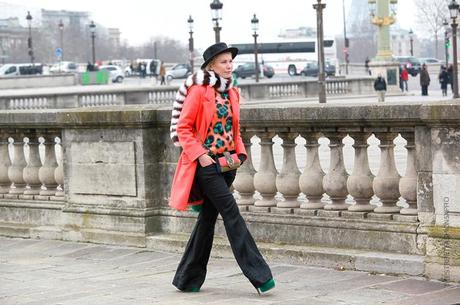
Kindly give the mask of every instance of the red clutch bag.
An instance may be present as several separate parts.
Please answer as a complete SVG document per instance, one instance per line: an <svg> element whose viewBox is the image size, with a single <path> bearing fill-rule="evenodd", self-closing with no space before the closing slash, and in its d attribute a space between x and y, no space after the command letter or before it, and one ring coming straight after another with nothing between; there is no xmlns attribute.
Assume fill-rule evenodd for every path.
<svg viewBox="0 0 460 305"><path fill-rule="evenodd" d="M241 162L236 153L231 154L228 152L223 152L224 156L218 158L218 167L220 172L225 172L239 168L241 164Z"/></svg>

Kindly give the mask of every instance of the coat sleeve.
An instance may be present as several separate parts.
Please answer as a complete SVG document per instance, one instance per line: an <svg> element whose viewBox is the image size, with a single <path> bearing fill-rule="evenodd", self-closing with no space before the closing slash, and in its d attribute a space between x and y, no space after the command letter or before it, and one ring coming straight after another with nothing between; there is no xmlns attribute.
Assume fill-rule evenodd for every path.
<svg viewBox="0 0 460 305"><path fill-rule="evenodd" d="M194 161L203 154L207 153L207 151L203 146L201 140L197 137L196 122L197 116L202 103L202 99L204 98L205 90L204 86L192 86L188 91L177 125L177 133L179 141L184 153L190 161Z"/></svg>

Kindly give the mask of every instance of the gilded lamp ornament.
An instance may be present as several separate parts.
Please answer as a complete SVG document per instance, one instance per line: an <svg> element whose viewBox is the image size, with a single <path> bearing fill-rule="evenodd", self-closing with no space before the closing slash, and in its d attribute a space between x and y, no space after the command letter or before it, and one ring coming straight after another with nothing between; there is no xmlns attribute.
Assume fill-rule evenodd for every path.
<svg viewBox="0 0 460 305"><path fill-rule="evenodd" d="M391 14L387 16L380 16L376 15L376 1L378 0L368 0L368 2L370 10L371 19L371 23L378 26L388 26L394 24L396 21L396 10L397 0L390 0L389 3L390 1Z"/></svg>

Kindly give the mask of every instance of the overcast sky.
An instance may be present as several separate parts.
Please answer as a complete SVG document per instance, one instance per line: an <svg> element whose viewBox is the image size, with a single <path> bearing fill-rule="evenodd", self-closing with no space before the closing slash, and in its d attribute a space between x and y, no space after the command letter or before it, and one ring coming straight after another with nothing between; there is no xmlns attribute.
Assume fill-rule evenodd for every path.
<svg viewBox="0 0 460 305"><path fill-rule="evenodd" d="M212 0L133 0L129 1L85 0L0 0L1 2L22 5L35 9L39 9L89 11L96 22L108 27L116 27L120 29L122 40L127 40L131 44L137 45L147 41L150 37L160 35L169 36L186 43L189 38L187 20L190 14L195 22L194 35L196 48L202 49L214 42L214 33L212 28L210 4ZM304 26L316 26L316 19L315 10L311 7L315 0L286 0L278 1L256 0L221 0L223 8L221 40L229 43L252 42L250 19L255 12L260 22L259 41L266 42L271 40L283 29ZM331 36L343 33L342 0L322 0L327 4L324 22L326 36ZM415 0L399 0L398 9L398 22L403 29L415 28L414 20ZM347 11L352 0L345 0L345 4Z"/></svg>

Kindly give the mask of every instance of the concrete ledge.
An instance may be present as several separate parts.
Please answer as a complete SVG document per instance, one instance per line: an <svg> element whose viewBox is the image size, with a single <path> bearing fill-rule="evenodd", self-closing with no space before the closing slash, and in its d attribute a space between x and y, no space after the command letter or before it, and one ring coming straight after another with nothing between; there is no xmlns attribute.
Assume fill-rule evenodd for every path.
<svg viewBox="0 0 460 305"><path fill-rule="evenodd" d="M12 223L0 223L0 236L11 237L28 238L32 237L30 235L30 227L25 225Z"/></svg>
<svg viewBox="0 0 460 305"><path fill-rule="evenodd" d="M260 250L267 259L274 261L279 261L285 263L304 264L329 268L340 269L344 269L391 274L423 275L425 271L423 256L417 255L408 255L380 252L322 247L302 246L282 245L270 243L257 242L258 246ZM147 237L146 242L146 247L155 250L178 253L182 253L188 240L189 235L181 234L160 234ZM227 240L215 236L212 252L212 257L219 257L232 258L233 254Z"/></svg>

